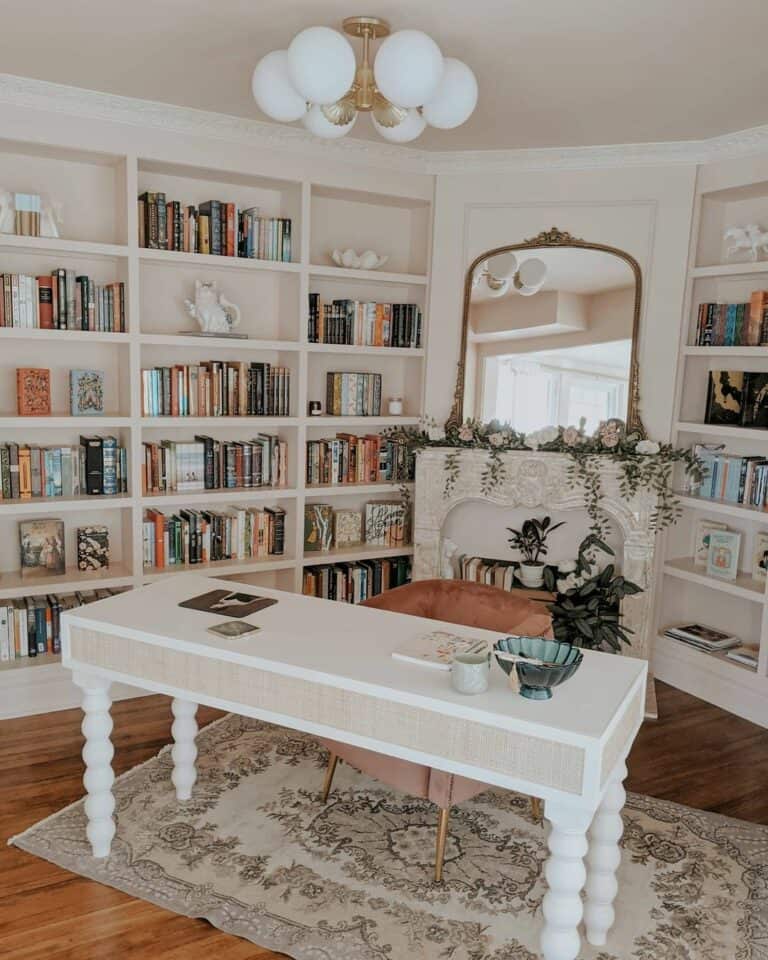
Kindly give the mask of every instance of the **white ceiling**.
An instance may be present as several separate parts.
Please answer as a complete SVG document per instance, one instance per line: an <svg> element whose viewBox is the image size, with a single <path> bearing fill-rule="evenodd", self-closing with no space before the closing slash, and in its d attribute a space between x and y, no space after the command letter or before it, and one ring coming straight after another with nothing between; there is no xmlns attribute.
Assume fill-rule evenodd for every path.
<svg viewBox="0 0 768 960"><path fill-rule="evenodd" d="M547 276L541 289L585 295L634 286L634 277L631 269L625 261L615 255L599 251L574 248L541 248L517 252L518 262L530 257L541 259L547 265ZM473 291L471 299L473 303L504 299L517 293L512 283L504 297L493 298L486 283L481 281Z"/></svg>
<svg viewBox="0 0 768 960"><path fill-rule="evenodd" d="M136 0L80 0L75 4L52 0L3 0L0 33L0 68L4 72L113 93L261 119L250 93L250 75L257 60L270 49L283 48L302 27L320 23L337 27L343 17L367 12L389 18L394 28L421 28L433 36L445 53L466 60L477 73L481 96L475 115L455 131L429 131L413 145L438 150L572 146L700 139L768 122L766 34L768 30L767 0L641 0L538 0L525 3L502 0L443 0L430 6L401 0L381 0L363 9L346 0ZM377 138L367 117L359 118L353 136Z"/></svg>

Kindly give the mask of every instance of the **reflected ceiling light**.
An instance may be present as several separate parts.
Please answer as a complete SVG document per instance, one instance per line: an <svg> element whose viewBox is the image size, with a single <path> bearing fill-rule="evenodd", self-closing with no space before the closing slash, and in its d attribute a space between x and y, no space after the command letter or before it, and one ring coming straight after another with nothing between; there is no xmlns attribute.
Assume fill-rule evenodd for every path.
<svg viewBox="0 0 768 960"><path fill-rule="evenodd" d="M472 279L472 288L476 289L483 280L487 286L489 296L496 298L502 297L508 292L511 282L517 292L523 296L533 296L543 287L547 274L547 266L541 259L534 257L519 263L515 255L510 251L496 256L480 263L477 267Z"/></svg>
<svg viewBox="0 0 768 960"><path fill-rule="evenodd" d="M511 279L518 270L518 260L514 253L510 251L491 258L487 261L487 268L490 275L502 279Z"/></svg>
<svg viewBox="0 0 768 960"><path fill-rule="evenodd" d="M370 112L377 132L388 141L404 143L416 139L428 125L441 129L452 129L464 123L475 109L478 93L476 77L466 64L453 58L444 58L437 44L425 32L408 29L391 34L388 22L377 17L359 16L343 20L344 33L363 40L362 59L358 66L351 43L339 32L323 26L310 27L296 35L286 50L272 51L259 61L252 76L252 91L259 108L270 117L283 123L302 119L305 127L317 136L328 139L341 137L351 130L359 112ZM371 65L371 41L384 39Z"/></svg>

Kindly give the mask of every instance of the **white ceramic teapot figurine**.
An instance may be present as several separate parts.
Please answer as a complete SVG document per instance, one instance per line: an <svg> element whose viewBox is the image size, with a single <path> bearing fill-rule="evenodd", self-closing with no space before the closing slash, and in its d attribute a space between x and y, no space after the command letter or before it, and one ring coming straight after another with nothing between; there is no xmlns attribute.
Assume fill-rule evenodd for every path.
<svg viewBox="0 0 768 960"><path fill-rule="evenodd" d="M241 313L239 307L225 298L218 290L216 281L205 281L195 280L195 302L185 298L184 302L189 316L198 321L202 333L213 334L228 334L239 325Z"/></svg>

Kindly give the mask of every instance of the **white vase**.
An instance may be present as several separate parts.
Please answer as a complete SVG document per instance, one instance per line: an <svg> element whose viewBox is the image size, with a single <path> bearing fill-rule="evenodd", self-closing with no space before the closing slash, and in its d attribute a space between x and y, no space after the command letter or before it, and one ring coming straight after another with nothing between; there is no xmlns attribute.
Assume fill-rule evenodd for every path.
<svg viewBox="0 0 768 960"><path fill-rule="evenodd" d="M518 577L525 587L532 588L538 588L542 586L543 582L545 568L543 563L530 563L522 562L518 568L517 573Z"/></svg>

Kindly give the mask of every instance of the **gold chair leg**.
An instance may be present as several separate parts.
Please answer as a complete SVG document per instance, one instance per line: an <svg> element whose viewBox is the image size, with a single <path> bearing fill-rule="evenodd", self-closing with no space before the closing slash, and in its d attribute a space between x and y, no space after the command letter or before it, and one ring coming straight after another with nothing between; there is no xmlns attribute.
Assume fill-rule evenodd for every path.
<svg viewBox="0 0 768 960"><path fill-rule="evenodd" d="M530 797L531 812L534 819L537 823L542 823L544 818L544 811L542 799L537 797Z"/></svg>
<svg viewBox="0 0 768 960"><path fill-rule="evenodd" d="M323 803L326 803L330 792L339 757L336 754L330 753L324 783L321 795L321 799Z"/></svg>
<svg viewBox="0 0 768 960"><path fill-rule="evenodd" d="M438 821L436 845L435 868L435 883L442 883L445 848L448 830L450 810L445 808L441 808Z"/></svg>

